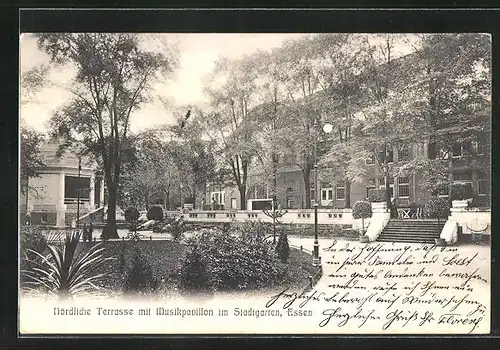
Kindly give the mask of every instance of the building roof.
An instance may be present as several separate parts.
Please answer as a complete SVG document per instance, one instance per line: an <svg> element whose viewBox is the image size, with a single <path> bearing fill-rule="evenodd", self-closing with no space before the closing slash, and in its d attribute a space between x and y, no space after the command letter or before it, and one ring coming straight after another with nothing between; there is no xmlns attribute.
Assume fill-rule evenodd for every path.
<svg viewBox="0 0 500 350"><path fill-rule="evenodd" d="M48 167L61 167L78 168L79 158L77 154L68 150L58 156L58 149L62 142L58 139L51 139L45 143L41 146L40 153L40 157L45 165ZM82 168L93 170L97 169L97 164L88 157L81 156L81 164Z"/></svg>

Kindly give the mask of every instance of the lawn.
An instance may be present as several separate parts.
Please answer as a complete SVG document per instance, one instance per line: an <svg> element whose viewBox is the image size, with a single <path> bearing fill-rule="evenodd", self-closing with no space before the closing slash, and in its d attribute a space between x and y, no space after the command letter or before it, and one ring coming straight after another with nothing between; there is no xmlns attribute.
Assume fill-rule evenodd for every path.
<svg viewBox="0 0 500 350"><path fill-rule="evenodd" d="M182 255L190 248L183 244L168 240L159 240L153 241L146 240L142 241L112 241L104 242L105 252L105 256L114 257L115 259L106 264L102 271L108 275L100 281L99 286L108 289L112 297L121 295L127 269L129 268L134 252L139 251L151 266L153 274L159 282L159 287L157 294L163 296L174 296L179 293L176 288L177 282L177 273ZM302 290L308 283L309 277L317 273L318 268L312 266L312 258L310 254L296 249L291 249L286 271L284 278L278 283L267 287L265 291L276 291L285 289Z"/></svg>

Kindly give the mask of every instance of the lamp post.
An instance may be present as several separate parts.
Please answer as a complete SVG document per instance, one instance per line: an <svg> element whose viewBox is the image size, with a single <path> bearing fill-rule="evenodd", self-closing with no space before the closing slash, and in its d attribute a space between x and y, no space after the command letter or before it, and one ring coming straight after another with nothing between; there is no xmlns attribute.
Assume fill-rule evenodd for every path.
<svg viewBox="0 0 500 350"><path fill-rule="evenodd" d="M76 228L78 231L79 227L80 207L80 192L81 188L80 184L81 172L81 156L79 156L78 161L78 176L77 195L77 207L76 224Z"/></svg>
<svg viewBox="0 0 500 350"><path fill-rule="evenodd" d="M319 190L318 181L318 162L317 155L318 133L318 119L316 118L314 122L314 175L314 184L315 188L314 195L314 231L313 254L313 266L317 266L321 265L321 260L319 254L318 229L318 205L319 207L318 198L318 188ZM331 123L327 122L323 126L323 130L325 133L329 133L333 131L333 127Z"/></svg>

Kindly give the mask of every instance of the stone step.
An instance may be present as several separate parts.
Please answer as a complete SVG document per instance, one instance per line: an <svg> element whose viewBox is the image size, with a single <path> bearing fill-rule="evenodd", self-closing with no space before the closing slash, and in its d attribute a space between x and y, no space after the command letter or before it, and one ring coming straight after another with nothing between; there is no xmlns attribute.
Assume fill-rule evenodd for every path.
<svg viewBox="0 0 500 350"><path fill-rule="evenodd" d="M386 238L390 239L395 238L403 238L422 239L430 239L439 238L440 236L439 234L431 235L408 235L388 234L382 234L378 236L380 237L378 238Z"/></svg>
<svg viewBox="0 0 500 350"><path fill-rule="evenodd" d="M425 228L440 229L444 227L444 225L387 225L386 228Z"/></svg>
<svg viewBox="0 0 500 350"><path fill-rule="evenodd" d="M418 233L439 233L443 230L439 229L425 229L405 228L404 229L398 228L386 228L381 232L389 232L405 234Z"/></svg>
<svg viewBox="0 0 500 350"><path fill-rule="evenodd" d="M393 242L408 243L412 243L431 244L435 244L435 240L421 240L423 239L418 240L414 240L405 238L393 239L387 239L381 238L383 239L377 239L377 242Z"/></svg>

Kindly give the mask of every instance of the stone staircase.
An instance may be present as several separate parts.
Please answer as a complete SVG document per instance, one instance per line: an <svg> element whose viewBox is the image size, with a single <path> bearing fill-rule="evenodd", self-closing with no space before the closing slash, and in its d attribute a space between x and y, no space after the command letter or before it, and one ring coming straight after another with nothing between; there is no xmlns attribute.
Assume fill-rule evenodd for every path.
<svg viewBox="0 0 500 350"><path fill-rule="evenodd" d="M376 240L380 242L397 242L418 243L435 244L435 239L439 238L446 221L444 220L436 221L438 220L405 220L391 219Z"/></svg>

